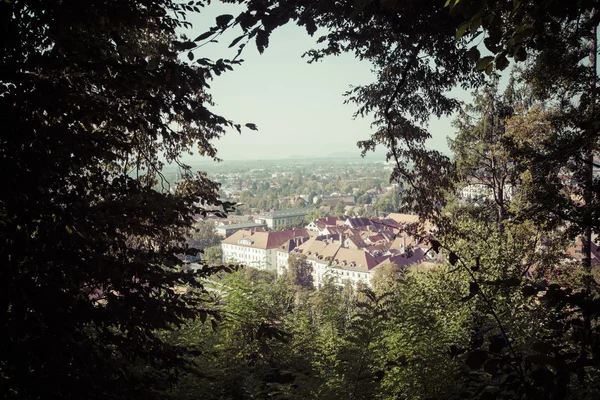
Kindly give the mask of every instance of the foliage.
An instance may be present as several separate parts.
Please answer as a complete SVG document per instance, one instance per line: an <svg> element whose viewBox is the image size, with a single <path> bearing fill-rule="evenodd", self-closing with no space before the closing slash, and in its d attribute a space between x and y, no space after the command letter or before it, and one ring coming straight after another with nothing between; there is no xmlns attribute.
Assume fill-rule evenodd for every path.
<svg viewBox="0 0 600 400"><path fill-rule="evenodd" d="M345 215L345 204L343 201L339 201L336 206L333 212L333 216L340 217Z"/></svg>
<svg viewBox="0 0 600 400"><path fill-rule="evenodd" d="M190 368L183 356L190 350L164 342L155 331L178 328L186 320L206 315L202 287L196 276L205 277L219 269L206 268L195 274L181 272L179 255L189 253L184 234L192 226L192 216L231 210L216 197L218 185L201 173L194 176L179 160L180 155L197 147L205 156L217 157L211 142L233 123L209 111L208 81L238 62L204 60L202 65L184 61L178 56L198 46L175 31L189 27L184 14L197 11L204 2L187 5L167 0L96 2L63 1L59 3L16 0L1 2L0 95L3 132L0 149L0 168L8 172L0 198L0 372L0 393L9 398L152 398L176 378L177 371ZM184 181L172 186L161 177L163 162L179 164ZM185 285L198 290L184 295L173 289Z"/></svg>
<svg viewBox="0 0 600 400"><path fill-rule="evenodd" d="M216 233L215 224L209 220L204 221L199 221L194 224L192 229L188 236L188 245L193 248L200 250L204 250L210 247L220 245L221 239Z"/></svg>
<svg viewBox="0 0 600 400"><path fill-rule="evenodd" d="M306 256L302 254L298 255L294 254L290 254L288 261L288 267L283 277L293 285L298 286L302 288L309 289L313 288L313 269L311 264L307 261Z"/></svg>
<svg viewBox="0 0 600 400"><path fill-rule="evenodd" d="M204 253L202 258L206 264L211 265L213 265L221 263L223 257L222 253L222 249L220 244L204 249Z"/></svg>
<svg viewBox="0 0 600 400"><path fill-rule="evenodd" d="M512 80L508 87L503 95L498 94L498 82L497 80L475 93L473 104L465 104L465 109L454 122L457 132L456 138L449 139L450 148L453 152L456 160L458 178L466 185L475 185L486 188L490 198L497 206L497 223L500 229L503 220L507 218L511 199L511 190L517 185L519 178L514 164L505 145L507 124L513 115L517 106L514 99L515 86Z"/></svg>

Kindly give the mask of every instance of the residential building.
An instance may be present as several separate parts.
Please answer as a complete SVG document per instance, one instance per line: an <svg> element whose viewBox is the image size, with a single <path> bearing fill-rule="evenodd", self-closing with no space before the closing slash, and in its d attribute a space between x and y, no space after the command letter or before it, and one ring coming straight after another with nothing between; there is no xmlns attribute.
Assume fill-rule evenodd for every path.
<svg viewBox="0 0 600 400"><path fill-rule="evenodd" d="M386 219L390 219L400 224L413 224L418 222L419 220L419 216L417 215L406 214L396 213L391 213L386 216Z"/></svg>
<svg viewBox="0 0 600 400"><path fill-rule="evenodd" d="M328 205L334 207L341 201L345 206L355 206L355 195L345 195L319 196L321 195L313 197L313 203L317 203L320 199L322 205Z"/></svg>
<svg viewBox="0 0 600 400"><path fill-rule="evenodd" d="M294 229L276 232L252 232L248 230L239 230L221 242L221 246L223 255L223 261L228 262L237 262L260 269L277 271L277 250L281 249L289 251L309 238L308 232L304 229Z"/></svg>
<svg viewBox="0 0 600 400"><path fill-rule="evenodd" d="M301 223L304 219L307 214L307 209L285 209L283 210L277 210L273 211L260 215L256 218L255 222L260 223L266 224L269 228L273 229L277 229L285 226L294 225Z"/></svg>
<svg viewBox="0 0 600 400"><path fill-rule="evenodd" d="M491 200L495 196L492 188L492 184L485 181L477 180L470 180L459 192L459 196L463 199L473 201L487 199ZM515 195L516 187L508 181L503 187L504 198L509 201Z"/></svg>
<svg viewBox="0 0 600 400"><path fill-rule="evenodd" d="M292 250L291 254L304 254L311 265L313 270L313 283L318 289L327 278L332 279L336 284L343 285L349 283L356 287L359 282L370 286L373 274L378 267L392 262L399 268L404 268L412 264L419 263L424 260L424 251L419 248L414 250L409 257L399 254L388 254L377 258L364 249L350 248L344 248L340 243L312 238ZM282 264L285 262L282 256L281 263L277 268L278 273L282 274L287 265Z"/></svg>

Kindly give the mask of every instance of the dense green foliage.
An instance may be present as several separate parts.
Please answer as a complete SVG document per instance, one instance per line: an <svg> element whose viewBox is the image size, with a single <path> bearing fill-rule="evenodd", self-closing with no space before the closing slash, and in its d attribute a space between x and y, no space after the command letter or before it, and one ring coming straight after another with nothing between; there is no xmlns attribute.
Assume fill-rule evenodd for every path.
<svg viewBox="0 0 600 400"><path fill-rule="evenodd" d="M427 396L450 392L454 386L451 369L459 364L450 355L448 345L464 332L460 322L468 315L459 307L442 314L446 298L435 296L435 292L446 293L453 285L440 272L429 278L416 273L400 280L394 293L357 292L327 284L318 291L289 285L286 278L277 279L267 274L249 269L239 271L221 280L224 292L221 309L224 319L215 330L195 322L171 338L199 345L206 351L194 359L200 370L200 376L190 375L173 391L173 398L205 398L209 399L246 398L332 399L339 398L358 399ZM452 331L446 329L448 321L456 328Z"/></svg>

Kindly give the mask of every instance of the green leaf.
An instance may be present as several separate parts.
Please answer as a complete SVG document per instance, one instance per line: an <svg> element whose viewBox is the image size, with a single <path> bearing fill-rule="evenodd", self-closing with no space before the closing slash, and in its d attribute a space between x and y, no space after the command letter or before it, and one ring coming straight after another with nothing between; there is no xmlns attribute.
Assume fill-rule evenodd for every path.
<svg viewBox="0 0 600 400"><path fill-rule="evenodd" d="M195 43L192 41L185 42L173 41L173 43L176 49L179 50L189 50L194 48L197 47L196 43Z"/></svg>
<svg viewBox="0 0 600 400"><path fill-rule="evenodd" d="M484 371L492 375L496 375L500 372L500 368L503 364L503 361L499 359L491 359L486 361L483 367Z"/></svg>
<svg viewBox="0 0 600 400"><path fill-rule="evenodd" d="M481 58L477 64L475 69L479 71L484 70L493 62L494 58L493 56L487 56L482 58Z"/></svg>
<svg viewBox="0 0 600 400"><path fill-rule="evenodd" d="M470 32L474 34L480 27L482 23L482 17L477 17L479 18L474 18L471 22L469 28Z"/></svg>
<svg viewBox="0 0 600 400"><path fill-rule="evenodd" d="M73 232L73 230L67 225L66 224L65 229L69 234L72 234Z"/></svg>
<svg viewBox="0 0 600 400"><path fill-rule="evenodd" d="M531 349L536 352L542 354L548 354L553 348L550 344L543 342L540 341L536 342L531 345Z"/></svg>
<svg viewBox="0 0 600 400"><path fill-rule="evenodd" d="M192 51L190 51L187 56L190 61L193 61L194 59L194 55Z"/></svg>
<svg viewBox="0 0 600 400"><path fill-rule="evenodd" d="M526 297L531 296L535 294L539 291L536 287L527 285L529 286L524 286L522 289L522 295Z"/></svg>
<svg viewBox="0 0 600 400"><path fill-rule="evenodd" d="M466 52L466 56L471 59L475 61L478 61L480 58L480 52L477 47L478 46L473 46Z"/></svg>
<svg viewBox="0 0 600 400"><path fill-rule="evenodd" d="M514 56L515 61L520 62L525 61L527 57L527 53L524 47L521 46L515 51Z"/></svg>
<svg viewBox="0 0 600 400"><path fill-rule="evenodd" d="M489 350L492 353L500 353L508 344L507 339L500 335L496 335L489 338L490 341Z"/></svg>
<svg viewBox="0 0 600 400"><path fill-rule="evenodd" d="M468 22L461 24L457 31L456 36L456 40L460 39L465 33L467 29L468 29L470 25L469 22Z"/></svg>
<svg viewBox="0 0 600 400"><path fill-rule="evenodd" d="M491 285L495 285L508 287L512 287L520 285L521 281L521 277L510 277L512 278L494 280L488 281L484 281L484 283Z"/></svg>
<svg viewBox="0 0 600 400"><path fill-rule="evenodd" d="M528 360L535 364L542 365L552 365L552 366L556 365L556 360L553 358L545 354L535 354L527 357Z"/></svg>

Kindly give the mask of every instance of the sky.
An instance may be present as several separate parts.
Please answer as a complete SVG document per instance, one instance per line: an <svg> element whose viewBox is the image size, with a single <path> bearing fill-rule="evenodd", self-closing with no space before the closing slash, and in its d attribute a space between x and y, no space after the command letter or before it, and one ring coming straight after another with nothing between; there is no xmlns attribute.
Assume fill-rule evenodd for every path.
<svg viewBox="0 0 600 400"><path fill-rule="evenodd" d="M301 57L303 53L318 46L315 41L319 31L311 38L304 29L290 23L272 33L267 50L261 56L252 40L245 48L241 57L245 62L217 78L212 83L210 92L215 102L214 112L238 123L252 122L258 126L258 131L243 130L241 135L233 129L215 143L219 157L226 161L233 160L269 159L307 157L324 157L333 153L361 155L356 143L369 138L373 130L370 125L371 118L353 119L355 104L345 104L343 95L351 86L369 83L374 80L370 64L356 59L350 54L327 58L323 61L311 64ZM216 16L226 13L237 15L236 6L214 3L204 9L203 13L188 20L195 26L186 33L191 40L213 26ZM238 28L219 37L219 43L212 43L195 51L196 58L205 57L213 59L234 57L237 52L237 46L228 49L229 43L241 33ZM454 133L449 118L438 119L434 117L430 122L429 127L433 137L427 145L443 152L448 153L446 137Z"/></svg>

